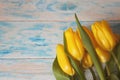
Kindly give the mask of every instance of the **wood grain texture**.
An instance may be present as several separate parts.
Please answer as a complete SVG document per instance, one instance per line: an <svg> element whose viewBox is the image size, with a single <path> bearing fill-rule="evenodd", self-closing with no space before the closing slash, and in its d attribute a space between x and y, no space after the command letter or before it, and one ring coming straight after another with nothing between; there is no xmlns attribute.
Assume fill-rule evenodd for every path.
<svg viewBox="0 0 120 80"><path fill-rule="evenodd" d="M68 27L72 27L75 31L76 27L76 23L74 22L29 22L25 21L27 22L0 22L0 80L55 80L55 78L52 72L52 67L53 59L54 59L56 55L55 51L55 47L57 43L64 43L62 42L63 34L62 36L63 31L67 29ZM120 27L120 22L118 21L113 21L115 22L110 21L111 28L112 28L114 32L119 33ZM94 22L92 21L88 21L90 22L84 21L81 22L82 25L86 25L88 28ZM92 80L92 76L88 73L90 72L88 70L86 73L88 80Z"/></svg>
<svg viewBox="0 0 120 80"><path fill-rule="evenodd" d="M74 13L77 13L80 20L85 21L92 21L104 19L111 20L120 20L120 4L120 0L93 0L95 1L91 0L0 0L0 21L27 21L39 21L37 20L44 21L74 21Z"/></svg>
<svg viewBox="0 0 120 80"><path fill-rule="evenodd" d="M55 79L52 73L52 63L50 63L54 60L52 59L24 59L26 58L18 59L14 59L10 58L12 59L8 58L10 59L0 59L0 80L55 80Z"/></svg>
<svg viewBox="0 0 120 80"><path fill-rule="evenodd" d="M56 44L60 43L63 44L63 35L64 29L65 31L68 27L72 27L75 31L76 27L76 23L74 22L0 22L0 57L3 58L54 58L56 54L55 51ZM113 28L114 32L119 33L120 27L119 28L120 24L119 22L111 22L111 27ZM94 22L81 22L83 26L84 25L85 25L89 27L88 25L90 25Z"/></svg>
<svg viewBox="0 0 120 80"><path fill-rule="evenodd" d="M74 15L76 12L82 24L88 27L93 23L93 21L105 19L108 20L111 26L112 30L116 33L120 33L120 4L120 0L67 0L0 0L0 80L55 80L55 77L53 76L52 69L52 62L56 55L55 48L57 43L63 43L62 38L63 40L63 31L67 29L68 27L72 27L75 31L76 25ZM88 70L86 73L88 80L92 80L92 78Z"/></svg>
<svg viewBox="0 0 120 80"><path fill-rule="evenodd" d="M22 58L19 59L11 58L12 59L8 58L6 59L0 59L0 80L55 80L55 78L52 71L52 65L53 59L46 59L36 58L32 59L28 58L30 59ZM89 80L93 80L92 75L91 75L89 70L86 70L85 73L87 76L85 77Z"/></svg>

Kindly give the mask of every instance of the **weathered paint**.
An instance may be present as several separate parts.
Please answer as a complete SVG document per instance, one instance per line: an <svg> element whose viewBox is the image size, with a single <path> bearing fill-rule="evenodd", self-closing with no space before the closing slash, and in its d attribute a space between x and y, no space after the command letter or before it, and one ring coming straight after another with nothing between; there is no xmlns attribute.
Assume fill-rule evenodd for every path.
<svg viewBox="0 0 120 80"><path fill-rule="evenodd" d="M63 43L62 38L63 40L63 35L64 29L65 31L68 27L72 27L75 31L76 27L76 23L74 22L0 22L0 55L1 58L54 58L56 53L55 48L57 43ZM119 28L120 23L118 22L111 22L111 26L115 32L119 33L120 27ZM94 22L81 22L83 26L84 25L88 25L92 24ZM91 26L87 26L89 27Z"/></svg>
<svg viewBox="0 0 120 80"><path fill-rule="evenodd" d="M57 43L63 43L62 39L63 37L63 31L67 29L68 27L72 27L75 31L76 25L74 17L74 13L78 13L77 14L82 24L88 27L93 23L93 21L105 19L109 21L112 28L114 32L119 33L120 33L120 10L120 0L95 0L97 1L89 0L38 0L0 0L0 80L55 80L55 77L53 76L52 69L52 62L56 55L55 48ZM88 70L86 73L88 80L92 80L92 78Z"/></svg>
<svg viewBox="0 0 120 80"><path fill-rule="evenodd" d="M90 0L56 0L0 0L0 21L24 21L22 20L27 21L25 20L31 21L35 21L33 20L39 21L37 20L44 21L74 21L74 13L77 13L80 20L85 21L92 21L104 19L111 20L120 20L120 4L120 0L94 0L96 1Z"/></svg>

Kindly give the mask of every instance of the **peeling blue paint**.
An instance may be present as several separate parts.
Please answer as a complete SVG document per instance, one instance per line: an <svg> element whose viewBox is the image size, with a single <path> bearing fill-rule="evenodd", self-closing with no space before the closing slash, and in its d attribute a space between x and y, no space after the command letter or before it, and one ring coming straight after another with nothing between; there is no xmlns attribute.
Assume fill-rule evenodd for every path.
<svg viewBox="0 0 120 80"><path fill-rule="evenodd" d="M28 39L31 40L33 42L44 42L45 40L45 38L37 36L36 37L32 37Z"/></svg>
<svg viewBox="0 0 120 80"><path fill-rule="evenodd" d="M5 31L1 30L0 31L0 36L5 33Z"/></svg>
<svg viewBox="0 0 120 80"><path fill-rule="evenodd" d="M67 4L66 3L62 3L58 6L56 6L58 10L65 11L69 10L67 8Z"/></svg>
<svg viewBox="0 0 120 80"><path fill-rule="evenodd" d="M53 5L58 3L56 2L52 3L47 5L47 10L50 11L55 11L54 7L55 6Z"/></svg>
<svg viewBox="0 0 120 80"><path fill-rule="evenodd" d="M3 27L12 27L12 24L8 22L0 22L0 26Z"/></svg>
<svg viewBox="0 0 120 80"><path fill-rule="evenodd" d="M33 18L33 16L28 14L15 13L11 13L12 16L22 17L29 18Z"/></svg>
<svg viewBox="0 0 120 80"><path fill-rule="evenodd" d="M34 27L30 28L32 30L42 30L43 29L45 25L43 24L35 24Z"/></svg>
<svg viewBox="0 0 120 80"><path fill-rule="evenodd" d="M77 7L75 4L69 3L68 3L67 7L68 5L68 10L75 10Z"/></svg>
<svg viewBox="0 0 120 80"><path fill-rule="evenodd" d="M35 4L38 9L41 9L42 12L45 8L46 3L45 5L46 1L47 0L40 0Z"/></svg>
<svg viewBox="0 0 120 80"><path fill-rule="evenodd" d="M0 50L0 55L8 54L12 52L11 50L5 50L7 49L3 50Z"/></svg>

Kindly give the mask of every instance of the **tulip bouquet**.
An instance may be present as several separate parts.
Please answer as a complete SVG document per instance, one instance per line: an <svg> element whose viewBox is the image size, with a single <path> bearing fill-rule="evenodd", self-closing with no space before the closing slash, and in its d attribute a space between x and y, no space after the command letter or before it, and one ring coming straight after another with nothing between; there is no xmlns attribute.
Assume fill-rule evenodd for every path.
<svg viewBox="0 0 120 80"><path fill-rule="evenodd" d="M92 75L93 79L94 80L120 80L120 38L119 34L117 34L113 33L108 23L104 20L93 23L91 27L91 30L86 27L81 25L78 19L76 14L75 13L75 17L77 25L76 31L72 31L74 30L72 28L68 28L68 29L64 31L63 36L63 44L57 44L56 49L56 57L53 63L53 67L52 67L54 75L56 79L57 80L84 80L88 79L85 77L87 77L85 73L86 70L89 70Z"/></svg>

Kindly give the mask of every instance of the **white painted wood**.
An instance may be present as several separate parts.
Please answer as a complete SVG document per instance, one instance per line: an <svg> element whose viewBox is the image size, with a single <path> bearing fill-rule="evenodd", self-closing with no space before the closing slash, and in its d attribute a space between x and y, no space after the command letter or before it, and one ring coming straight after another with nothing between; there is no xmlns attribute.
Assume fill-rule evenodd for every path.
<svg viewBox="0 0 120 80"><path fill-rule="evenodd" d="M58 43L64 44L63 43L63 35L64 29L65 31L68 27L72 27L75 31L76 27L76 23L74 22L0 22L0 57L3 58L54 58L56 54L55 48ZM118 22L110 22L110 24L114 32L119 33L120 27L119 28L120 23ZM81 22L82 24L88 27L94 22Z"/></svg>
<svg viewBox="0 0 120 80"><path fill-rule="evenodd" d="M55 79L52 72L52 65L53 59L14 59L10 58L12 59L0 59L0 80L55 80Z"/></svg>
<svg viewBox="0 0 120 80"><path fill-rule="evenodd" d="M81 21L92 21L104 19L111 20L120 20L120 10L120 0L93 0L95 1L91 0L0 0L0 21L27 21L25 20L30 21L74 21L74 13L77 13Z"/></svg>
<svg viewBox="0 0 120 80"><path fill-rule="evenodd" d="M93 23L93 21L105 19L109 21L112 28L115 33L120 33L120 4L120 0L68 0L0 0L0 80L55 80L55 77L53 76L52 69L52 62L56 55L55 51L55 47L57 43L64 43L62 42L63 34L62 36L63 31L69 27L76 28L75 18L74 17L74 13L78 13L77 14L82 24L88 27ZM92 80L91 76L87 75L88 79ZM86 74L88 74L87 71Z"/></svg>

